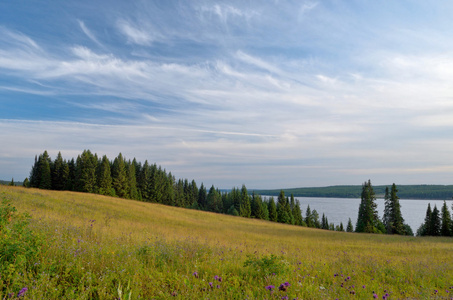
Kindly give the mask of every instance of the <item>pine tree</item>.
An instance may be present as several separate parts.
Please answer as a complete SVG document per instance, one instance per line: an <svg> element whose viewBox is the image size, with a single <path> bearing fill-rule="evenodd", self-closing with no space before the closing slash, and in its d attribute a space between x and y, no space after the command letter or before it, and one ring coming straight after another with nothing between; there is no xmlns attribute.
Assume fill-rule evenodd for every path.
<svg viewBox="0 0 453 300"><path fill-rule="evenodd" d="M315 225L313 220L312 219L312 215L311 210L309 205L307 205L307 207L305 217L305 222L307 225L307 227L314 227Z"/></svg>
<svg viewBox="0 0 453 300"><path fill-rule="evenodd" d="M11 181L9 184L9 186L15 186L14 179L13 177Z"/></svg>
<svg viewBox="0 0 453 300"><path fill-rule="evenodd" d="M428 204L427 210L426 212L424 221L421 225L417 231L417 236L423 236L430 235L431 231L431 224L432 212L431 207L429 202Z"/></svg>
<svg viewBox="0 0 453 300"><path fill-rule="evenodd" d="M441 235L444 236L452 236L451 228L452 224L451 216L447 205L445 200L444 203L442 207L441 216L442 223L441 228Z"/></svg>
<svg viewBox="0 0 453 300"><path fill-rule="evenodd" d="M277 222L278 218L277 210L275 202L273 197L270 197L268 204L269 218L270 221Z"/></svg>

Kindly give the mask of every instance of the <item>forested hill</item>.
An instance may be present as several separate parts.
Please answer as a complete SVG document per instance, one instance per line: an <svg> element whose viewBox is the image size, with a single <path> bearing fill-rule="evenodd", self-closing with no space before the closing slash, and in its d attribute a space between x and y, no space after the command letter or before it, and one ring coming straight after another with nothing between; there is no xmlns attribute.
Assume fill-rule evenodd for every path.
<svg viewBox="0 0 453 300"><path fill-rule="evenodd" d="M362 185L345 185L343 186L313 187L284 189L285 194L292 194L296 197L319 197L342 198L360 198L362 189ZM453 185L397 185L398 191L398 196L402 199L427 199L448 200L453 198ZM276 190L256 190L253 192L263 195L276 196L280 193L280 189ZM382 185L380 186L373 186L375 192L378 197L383 197L387 186ZM390 189L391 185L388 186Z"/></svg>

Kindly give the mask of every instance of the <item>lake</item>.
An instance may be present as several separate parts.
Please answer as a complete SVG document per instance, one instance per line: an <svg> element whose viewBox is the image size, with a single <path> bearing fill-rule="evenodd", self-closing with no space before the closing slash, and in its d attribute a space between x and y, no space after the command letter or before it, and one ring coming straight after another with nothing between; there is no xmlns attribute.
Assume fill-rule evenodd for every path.
<svg viewBox="0 0 453 300"><path fill-rule="evenodd" d="M338 225L342 222L345 230L350 217L355 229L360 201L360 199L340 198L322 198L294 197L299 200L303 216L305 217L305 214L308 204L311 210L315 209L318 213L321 221L322 215L324 213L330 223ZM424 221L428 204L431 203L431 207L433 210L435 204L440 212L443 205L444 200L425 200L399 199L401 205L401 209L404 220L411 228L415 235L417 230ZM378 210L380 218L382 219L384 208L384 199L377 199ZM452 200L446 200L450 213L452 212ZM277 197L274 197L276 202Z"/></svg>

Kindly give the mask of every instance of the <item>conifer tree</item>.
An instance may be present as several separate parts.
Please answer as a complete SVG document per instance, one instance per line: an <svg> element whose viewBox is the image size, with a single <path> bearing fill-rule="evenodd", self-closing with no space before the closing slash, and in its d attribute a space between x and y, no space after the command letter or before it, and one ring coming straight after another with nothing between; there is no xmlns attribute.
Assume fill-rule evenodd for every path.
<svg viewBox="0 0 453 300"><path fill-rule="evenodd" d="M431 216L430 231L429 235L434 236L439 236L441 232L441 221L439 213L439 211L435 205Z"/></svg>
<svg viewBox="0 0 453 300"><path fill-rule="evenodd" d="M354 230L352 222L350 218L349 218L346 230L348 232L354 232Z"/></svg>
<svg viewBox="0 0 453 300"><path fill-rule="evenodd" d="M252 216L258 219L264 219L264 214L263 209L262 200L261 196L257 195L254 192L252 195Z"/></svg>
<svg viewBox="0 0 453 300"><path fill-rule="evenodd" d="M431 231L431 224L432 212L431 207L429 202L428 204L427 210L426 212L424 221L421 225L417 231L417 236L423 236L430 235Z"/></svg>
<svg viewBox="0 0 453 300"><path fill-rule="evenodd" d="M278 218L277 210L275 202L273 197L270 197L268 204L269 218L270 221L277 222Z"/></svg>
<svg viewBox="0 0 453 300"><path fill-rule="evenodd" d="M199 209L204 210L206 209L207 201L207 193L206 189L202 183L199 190L198 201L198 203Z"/></svg>
<svg viewBox="0 0 453 300"><path fill-rule="evenodd" d="M56 159L54 161L51 172L52 174L52 189L55 190L62 190L64 189L68 174L65 174L65 169L64 167L65 163L62 157L61 152L59 152Z"/></svg>
<svg viewBox="0 0 453 300"><path fill-rule="evenodd" d="M242 185L241 192L240 207L239 211L239 215L243 217L250 217L251 215L251 204L250 197L246 188L245 185Z"/></svg>
<svg viewBox="0 0 453 300"><path fill-rule="evenodd" d="M37 186L41 189L51 189L52 185L51 172L51 160L49 156L47 151L43 151L45 152L39 157L38 162L38 163L39 185Z"/></svg>
<svg viewBox="0 0 453 300"><path fill-rule="evenodd" d="M277 201L277 207L276 205L278 218L277 221L280 223L292 224L292 215L290 215L291 210L290 209L290 205L288 199L286 198L283 190L281 190Z"/></svg>
<svg viewBox="0 0 453 300"><path fill-rule="evenodd" d="M451 228L452 224L451 216L447 205L445 200L444 203L442 207L441 216L442 223L441 228L441 235L444 236L452 236Z"/></svg>
<svg viewBox="0 0 453 300"><path fill-rule="evenodd" d="M11 181L9 184L9 186L15 186L14 179L13 177Z"/></svg>
<svg viewBox="0 0 453 300"><path fill-rule="evenodd" d="M116 195L121 198L127 198L129 194L129 187L125 161L121 153L119 153L119 154L114 160L112 168L112 184Z"/></svg>
<svg viewBox="0 0 453 300"><path fill-rule="evenodd" d="M299 201L297 200L296 199L294 207L292 211L292 214L294 219L294 223L295 225L304 226L304 223L301 210Z"/></svg>
<svg viewBox="0 0 453 300"><path fill-rule="evenodd" d="M141 195L142 201L149 202L151 202L151 192L152 194L151 185L151 172L150 167L147 160L146 160L143 166L142 166L138 181L138 184L139 192Z"/></svg>
<svg viewBox="0 0 453 300"><path fill-rule="evenodd" d="M372 186L370 180L364 183L362 187L361 202L359 208L358 218L356 226L356 232L377 233L382 233L386 230L379 218L377 210L376 197Z"/></svg>
<svg viewBox="0 0 453 300"><path fill-rule="evenodd" d="M389 210L390 214L387 218L388 218L387 223L388 221L387 228L387 233L404 235L406 230L405 229L404 220L402 216L401 210L401 206L399 202L399 198L397 195L398 191L395 184L393 183L390 193L389 198L389 202L390 206Z"/></svg>
<svg viewBox="0 0 453 300"><path fill-rule="evenodd" d="M307 205L307 207L305 217L305 222L307 225L307 227L314 227L314 221L312 219L312 215L311 210L309 205Z"/></svg>
<svg viewBox="0 0 453 300"><path fill-rule="evenodd" d="M391 216L392 213L391 208L392 205L391 205L389 188L387 186L385 190L384 202L385 208L384 206L383 223L384 225L388 234L391 234L392 229Z"/></svg>
<svg viewBox="0 0 453 300"><path fill-rule="evenodd" d="M215 189L214 185L212 185L207 195L207 210L213 212L219 213L222 211L222 207L221 194Z"/></svg>
<svg viewBox="0 0 453 300"><path fill-rule="evenodd" d="M101 160L98 164L97 176L98 186L98 193L102 195L114 196L114 191L112 185L111 171L110 167L110 163L106 155L104 155Z"/></svg>
<svg viewBox="0 0 453 300"><path fill-rule="evenodd" d="M128 183L129 187L128 188L129 194L127 198L138 200L139 199L139 195L137 185L136 171L135 168L136 164L131 162L128 162L127 175Z"/></svg>
<svg viewBox="0 0 453 300"><path fill-rule="evenodd" d="M76 164L76 186L78 191L83 192L92 193L96 192L97 188L96 179L96 174L97 158L88 150L84 150L82 154L77 157Z"/></svg>

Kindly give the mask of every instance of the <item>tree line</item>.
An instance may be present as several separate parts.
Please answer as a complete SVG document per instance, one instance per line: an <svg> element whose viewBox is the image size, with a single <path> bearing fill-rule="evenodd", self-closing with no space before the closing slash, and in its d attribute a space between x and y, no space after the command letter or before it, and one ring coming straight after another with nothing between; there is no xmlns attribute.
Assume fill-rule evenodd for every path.
<svg viewBox="0 0 453 300"><path fill-rule="evenodd" d="M35 157L35 161L30 172L30 176L24 180L23 186L45 189L85 192L174 206L201 210L263 220L329 230L353 232L382 233L408 235L414 235L411 229L404 221L401 212L397 188L395 184L385 190L385 207L382 221L378 216L376 200L376 195L370 181L366 182L362 185L361 200L355 231L350 218L346 227L341 223L336 225L329 222L327 217L323 214L321 218L316 210L311 210L309 204L303 214L299 202L292 193L288 198L281 189L275 201L274 196L266 197L248 191L245 185L240 188L234 188L229 191L221 191L212 185L208 190L202 182L199 188L195 180L181 179L176 179L173 175L155 164L151 164L146 160L143 164L135 159L127 160L121 153L112 161L108 159L106 155L100 157L89 150L84 150L76 159L64 160L60 152L53 161L47 151ZM421 229L417 231L417 235L444 235L447 231L441 228L448 227L448 235L453 234L453 224L446 204L442 211L442 219L438 217L439 213L436 207L433 211L428 207L429 212ZM444 214L449 216L448 221Z"/></svg>
<svg viewBox="0 0 453 300"><path fill-rule="evenodd" d="M341 224L336 226L328 221L327 217L323 214L321 220L317 210L311 210L308 205L304 215L301 209L299 201L295 199L293 195L286 197L282 189L276 200L273 196L268 198L254 193L250 194L245 185L240 188L233 187L229 192L221 191L212 185L208 190L203 183L199 188L194 180L182 179L176 179L173 175L155 164L150 164L147 160L142 164L135 159L127 160L121 153L112 161L108 159L106 155L100 157L89 150L84 150L76 159L64 160L60 152L53 161L47 151L35 157L35 161L30 172L30 176L24 180L24 186L45 189L85 192L181 207L195 209L244 217L260 219L289 224L340 231L353 231L351 220L346 228Z"/></svg>

